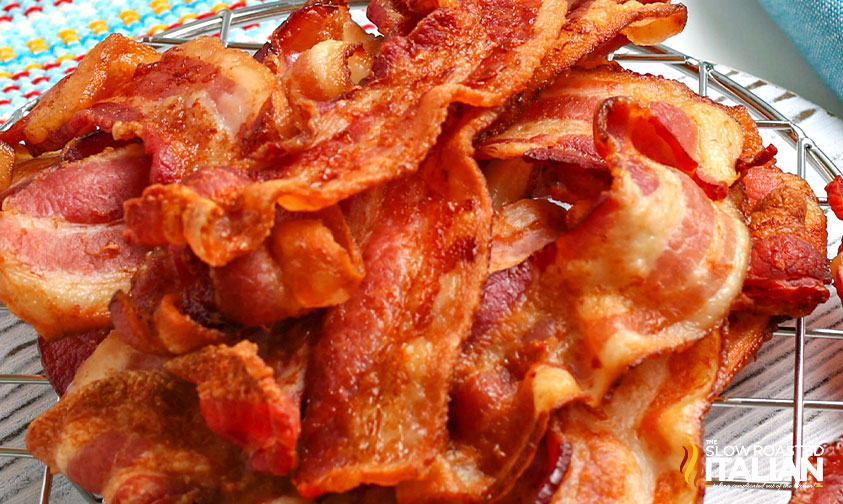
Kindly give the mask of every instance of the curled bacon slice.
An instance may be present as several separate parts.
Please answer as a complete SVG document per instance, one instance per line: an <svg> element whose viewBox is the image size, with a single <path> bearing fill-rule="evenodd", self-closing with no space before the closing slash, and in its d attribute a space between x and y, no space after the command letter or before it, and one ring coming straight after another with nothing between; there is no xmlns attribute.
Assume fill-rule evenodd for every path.
<svg viewBox="0 0 843 504"><path fill-rule="evenodd" d="M285 395L275 380L273 369L259 357L257 344L246 341L242 341L233 346L208 346L196 352L168 361L164 366L168 371L197 385L199 397L199 406L206 423L211 430L242 449L249 456L248 467L255 471L285 476L297 463L296 445L300 431L300 419L299 404L295 397Z"/></svg>
<svg viewBox="0 0 843 504"><path fill-rule="evenodd" d="M435 9L406 37L395 36L384 42L374 63L371 77L338 99L323 104L316 120L320 127L293 142L309 148L289 153L279 145L279 158L270 160L271 167L253 172L252 176L259 182L245 187L238 198L226 201L186 194L181 186L151 186L150 192L157 192L161 215L193 215L190 229L185 230L185 238L191 245L198 240L191 234L206 234L202 241L213 243L220 249L218 255L230 259L239 252L227 250L231 241L239 245L239 233L248 228L269 235L276 202L289 210L297 211L322 209L373 186L415 171L438 137L451 103L457 102L486 107L500 105L525 86L564 21L565 3L558 0L515 2L507 0L492 3L473 0ZM205 261L202 250L194 250Z"/></svg>
<svg viewBox="0 0 843 504"><path fill-rule="evenodd" d="M578 2L573 2L574 6L569 16L569 21L558 34L551 51L546 54L539 69L533 77L529 89L534 92L565 70L571 67L588 55L594 57L596 52L604 54L629 42L644 45L658 44L683 29L687 19L687 10L684 5L658 1L639 2L632 0L589 0Z"/></svg>
<svg viewBox="0 0 843 504"><path fill-rule="evenodd" d="M741 297L735 307L778 315L797 317L811 313L816 306L828 299L829 293L825 286L832 280L826 255L827 232L825 216L816 197L807 182L792 174L784 174L770 159L763 164L746 168L740 180L731 190L730 196L747 219L752 239L752 251L749 269Z"/></svg>
<svg viewBox="0 0 843 504"><path fill-rule="evenodd" d="M131 288L114 293L109 306L111 318L116 334L129 345L144 353L164 356L188 352L210 343L224 341L228 336L226 322L219 315L214 298L214 292L207 267L183 248L175 247L170 249L158 248L150 253L131 281Z"/></svg>
<svg viewBox="0 0 843 504"><path fill-rule="evenodd" d="M146 249L128 244L122 236L122 201L140 193L147 181L149 160L138 143L117 149L108 149L100 154L77 161L65 162L22 179L2 194L2 211L0 215L0 297L13 313L32 324L43 337L53 339L64 334L110 326L107 308L112 293L125 286L143 258Z"/></svg>
<svg viewBox="0 0 843 504"><path fill-rule="evenodd" d="M478 147L480 156L500 158L521 157L541 162L574 164L593 170L605 169L604 161L596 149L591 125L595 112L602 101L613 96L628 96L642 103L649 103L649 109L662 128L676 139L684 154L686 168L711 197L724 198L727 189L738 177L735 166L737 159L753 155L751 139L745 139L741 125L731 117L742 112L725 107L694 93L681 83L649 75L642 75L612 67L599 67L592 69L573 69L563 74L549 87L504 131L484 140ZM645 135L646 143L653 135Z"/></svg>
<svg viewBox="0 0 843 504"><path fill-rule="evenodd" d="M85 386L97 380L125 371L146 370L157 369L166 360L162 357L141 352L123 342L112 330L105 338L98 342L91 353L74 371L71 384L66 388L68 393ZM56 367L67 369L67 355L63 354L54 356ZM54 342L59 343L72 338L65 338Z"/></svg>
<svg viewBox="0 0 843 504"><path fill-rule="evenodd" d="M313 2L292 13L273 33L269 41L255 57L276 74L278 82L270 101L265 106L260 120L248 137L248 141L253 147L255 158L264 158L267 152L278 150L295 151L306 147L308 143L303 131L314 132L320 125L310 120L318 117L327 100L334 98L349 90L370 74L373 61L379 49L379 39L367 33L352 20L346 2Z"/></svg>
<svg viewBox="0 0 843 504"><path fill-rule="evenodd" d="M245 156L241 144L256 121L273 88L274 81L271 72L244 52L225 48L217 38L200 37L167 51L158 62L139 66L133 77L109 96L74 114L68 127L76 132L85 132L95 126L112 134L115 139L141 138L153 159L149 181L155 183L168 183L180 180L200 166L229 165Z"/></svg>
<svg viewBox="0 0 843 504"><path fill-rule="evenodd" d="M34 109L25 117L6 132L0 135L0 139L10 144L18 144L22 139L34 154L59 149L76 134L75 128L67 124L74 114L111 95L121 86L131 80L138 66L155 62L161 57L153 48L117 34L111 34L92 49L80 63L76 71L64 78L44 95Z"/></svg>
<svg viewBox="0 0 843 504"><path fill-rule="evenodd" d="M559 237L556 262L563 271L564 283L576 301L572 306L573 330L584 341L585 356L593 355L602 365L598 371L582 369L577 377L586 381L597 400L622 370L645 355L698 339L718 324L727 313L743 282L749 257L749 236L742 218L728 199L713 203L686 174L646 156L637 149L635 119L642 107L629 99L611 99L604 102L595 118L595 139L614 177L608 198L600 200L575 228ZM642 241L629 234L631 229L637 229L648 240ZM630 342L635 340L642 344L631 351ZM597 255L612 259L609 267Z"/></svg>
<svg viewBox="0 0 843 504"><path fill-rule="evenodd" d="M363 280L363 263L360 252L338 206L313 213L290 213L279 209L272 232L260 247L218 267L209 267L184 246L157 249L134 278L130 291L116 293L110 308L116 331L129 343L144 352L163 354L183 354L210 343L227 340L227 331L243 326L269 325L287 318L300 316L315 309L344 303ZM200 171L185 181L208 193L221 194L242 180L236 172L217 169ZM166 241L156 235L158 228L140 237L147 242ZM156 219L156 214L140 213L130 218ZM180 228L181 222L174 222L169 227ZM137 233L129 233L137 241Z"/></svg>
<svg viewBox="0 0 843 504"><path fill-rule="evenodd" d="M364 45L368 53L373 54L377 53L378 43L376 38L368 34L352 20L346 2L313 2L295 11L277 28L273 32L268 43L268 53L279 56L280 61L270 62L270 66L275 66L276 75L282 73L294 63L301 55L321 42L332 40Z"/></svg>
<svg viewBox="0 0 843 504"><path fill-rule="evenodd" d="M486 273L491 210L482 176L470 156L470 141L478 125L455 125L443 142L432 151L418 173L364 193L350 201L349 221L356 239L360 241L367 273L359 289L343 304L327 312L319 342L315 347L307 380L308 399L300 444L301 464L293 479L305 497L348 490L364 483L391 485L421 476L435 454L447 421L448 385L460 343L465 338L473 311L479 302L479 291Z"/></svg>
<svg viewBox="0 0 843 504"><path fill-rule="evenodd" d="M68 393L59 403L31 423L26 438L27 448L55 472L62 472L84 489L102 495L108 502L148 504L164 502L223 502L226 497L233 503L239 497L247 502L262 502L269 497L283 495L289 491L284 482L259 476L246 470L243 456L230 444L220 439L205 426L193 386L161 371L127 371L108 376Z"/></svg>
<svg viewBox="0 0 843 504"><path fill-rule="evenodd" d="M630 139L634 113L642 107L628 100L608 100L602 108L594 127L613 177L612 185L577 224L561 233L557 240L518 265L491 275L486 284L483 301L456 369L450 408L451 442L421 483L404 483L399 490L399 497L421 501L431 494L447 499L475 501L505 493L527 467L545 430L548 412L580 398L596 408L606 393L627 368L648 356L691 343L718 327L740 289L750 253L748 234L739 214L728 201L712 202L687 175L641 154ZM559 375L570 373L573 387L545 390L540 396L548 407L539 410L523 392L538 369L555 369ZM552 383L567 383L559 376Z"/></svg>
<svg viewBox="0 0 843 504"><path fill-rule="evenodd" d="M567 466L549 496L542 492L557 475L546 470L547 458L537 456L532 466L511 492L500 501L504 503L569 502L673 502L699 502L704 492L703 416L712 401L734 375L771 335L769 316L734 313L723 328L717 329L687 349L649 359L627 373L605 404L593 409L577 403L562 408L554 418L545 442L549 449L558 444L570 447ZM697 457L689 456L696 449Z"/></svg>

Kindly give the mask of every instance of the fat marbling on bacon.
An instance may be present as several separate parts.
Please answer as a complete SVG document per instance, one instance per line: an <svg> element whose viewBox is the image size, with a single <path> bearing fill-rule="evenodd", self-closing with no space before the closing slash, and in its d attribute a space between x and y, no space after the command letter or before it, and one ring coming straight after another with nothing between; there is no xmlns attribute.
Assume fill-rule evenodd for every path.
<svg viewBox="0 0 843 504"><path fill-rule="evenodd" d="M127 199L138 195L146 185L149 171L149 160L140 144L134 143L118 148L109 148L98 154L77 161L63 161L21 179L2 193L2 210L0 214L0 296L11 311L34 326L43 337L53 339L70 332L97 329L110 326L108 304L114 292L127 286L134 271L143 260L146 249L129 243L123 238L122 204Z"/></svg>

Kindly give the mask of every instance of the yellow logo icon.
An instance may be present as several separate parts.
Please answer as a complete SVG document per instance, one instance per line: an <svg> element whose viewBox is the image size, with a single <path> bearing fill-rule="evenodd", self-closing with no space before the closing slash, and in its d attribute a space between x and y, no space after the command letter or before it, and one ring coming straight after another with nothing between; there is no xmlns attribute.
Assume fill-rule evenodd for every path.
<svg viewBox="0 0 843 504"><path fill-rule="evenodd" d="M683 446L684 456L679 468L680 471L683 475L686 482L689 486L697 486L702 475L697 467L697 463L699 458L699 451L696 445L691 444L689 449Z"/></svg>

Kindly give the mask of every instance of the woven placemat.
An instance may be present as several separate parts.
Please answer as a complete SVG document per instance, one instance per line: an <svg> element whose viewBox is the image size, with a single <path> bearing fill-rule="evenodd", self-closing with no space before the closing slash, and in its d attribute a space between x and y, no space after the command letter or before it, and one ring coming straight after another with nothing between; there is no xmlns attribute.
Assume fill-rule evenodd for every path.
<svg viewBox="0 0 843 504"><path fill-rule="evenodd" d="M13 111L45 92L62 78L75 70L79 62L91 48L111 33L119 33L132 37L154 34L195 20L214 15L222 9L237 9L266 2L268 0L250 0L233 3L208 0L0 0L0 117L0 123L6 120ZM275 22L241 26L233 30L232 37L253 40L264 40L274 27Z"/></svg>

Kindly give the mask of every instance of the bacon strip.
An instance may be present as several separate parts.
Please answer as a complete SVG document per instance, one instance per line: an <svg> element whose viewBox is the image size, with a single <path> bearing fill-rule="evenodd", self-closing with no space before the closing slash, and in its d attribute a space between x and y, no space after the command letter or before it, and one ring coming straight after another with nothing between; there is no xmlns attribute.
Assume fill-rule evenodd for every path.
<svg viewBox="0 0 843 504"><path fill-rule="evenodd" d="M510 268L524 261L535 252L556 241L564 228L565 210L558 205L547 200L522 199L503 206L496 210L492 226L492 243L489 269L490 273Z"/></svg>
<svg viewBox="0 0 843 504"><path fill-rule="evenodd" d="M156 355L167 356L189 352L207 344L223 341L228 337L229 324L219 315L214 297L214 291L208 272L208 268L183 248L175 247L168 249L160 248L151 252L131 280L131 289L117 291L108 306L115 332L124 342L141 352Z"/></svg>
<svg viewBox="0 0 843 504"><path fill-rule="evenodd" d="M284 481L262 477L245 470L245 461L233 446L216 437L204 424L192 386L160 371L126 371L95 381L68 394L56 405L31 423L26 438L27 448L37 457L47 463L53 472L62 472L84 489L102 495L108 502L150 504L157 502L223 502L223 498L248 502L261 502L271 497L287 494L289 490Z"/></svg>
<svg viewBox="0 0 843 504"><path fill-rule="evenodd" d="M300 413L297 398L285 395L274 379L274 372L258 355L258 346L246 340L232 346L208 346L197 352L168 361L164 366L168 371L197 385L200 409L209 429L239 447L249 456L248 465L251 470L285 476L297 463L296 444L300 431Z"/></svg>
<svg viewBox="0 0 843 504"><path fill-rule="evenodd" d="M85 109L98 101L111 95L122 85L131 79L139 65L154 63L161 57L153 48L117 34L111 34L92 49L80 63L76 71L65 77L45 94L33 110L25 117L11 128L0 135L1 140L13 145L24 139L28 148L35 154L60 148L78 132L67 124L76 112Z"/></svg>
<svg viewBox="0 0 843 504"><path fill-rule="evenodd" d="M812 456L808 459L812 467L819 469L820 464L822 464L822 480L818 481L812 472L808 471L806 481L800 483L788 504L831 504L839 501L843 495L843 439L839 438L834 441L822 445L822 457Z"/></svg>
<svg viewBox="0 0 843 504"><path fill-rule="evenodd" d="M499 502L506 503L563 502L592 503L604 502L691 503L701 500L705 488L704 455L702 449L703 417L711 402L731 378L771 335L768 316L734 313L725 327L716 330L685 350L649 359L626 374L607 402L595 409L576 404L565 407L555 416L546 441L549 447L552 438L570 447L569 462L557 487L550 495L541 496L543 460L540 456L511 493ZM697 457L690 456L696 449Z"/></svg>
<svg viewBox="0 0 843 504"><path fill-rule="evenodd" d="M564 21L565 4L559 0L520 2L505 0L490 2L474 0L437 9L422 20L408 37L395 36L384 42L374 64L372 77L334 101L322 103L319 115L312 120L320 127L293 142L310 148L285 155L287 149L279 145L279 158L272 161L271 169L258 170L251 175L259 182L246 187L236 200L221 201L188 194L181 186L152 186L143 199L128 203L127 214L149 211L149 206L161 206L157 213L167 216L191 214L191 226L184 229L184 239L204 261L224 263L243 252L242 248L230 250L230 239L240 246L242 229L260 230L248 245L254 250L270 231L275 203L294 211L322 209L363 190L414 171L436 141L451 103L457 102L486 107L498 106L524 87ZM198 243L214 243L219 250L211 258Z"/></svg>
<svg viewBox="0 0 843 504"><path fill-rule="evenodd" d="M94 331L70 336L49 342L42 337L38 336L38 347L44 372L57 394L62 397L73 380L78 368L93 354L100 343L104 340L106 335L106 331Z"/></svg>
<svg viewBox="0 0 843 504"><path fill-rule="evenodd" d="M0 297L13 313L32 324L43 337L53 339L63 334L101 328L110 326L107 308L111 295L124 286L143 259L144 248L128 244L122 237L122 201L139 193L146 183L149 161L140 145L134 144L115 150L109 149L98 155L76 161L63 163L22 180L2 194L2 212L0 216Z"/></svg>
<svg viewBox="0 0 843 504"><path fill-rule="evenodd" d="M90 354L74 371L72 381L67 389L68 393L85 386L90 383L124 371L146 370L157 369L166 360L162 357L141 352L123 342L112 330L105 338L101 339ZM67 355L56 355L51 359L56 367L67 369ZM72 338L65 338L50 344L57 344Z"/></svg>
<svg viewBox="0 0 843 504"><path fill-rule="evenodd" d="M582 368L577 377L585 380L597 399L624 368L644 356L700 338L719 323L740 291L749 258L749 236L740 216L729 201L711 202L691 178L670 167L657 163L637 150L633 138L637 134L635 118L641 106L627 99L610 99L604 103L595 119L595 140L614 177L608 198L599 201L588 215L573 229L558 240L556 262L563 270L564 283L572 295L573 330L585 344L585 356L593 355L603 364L598 372ZM638 230L634 237L629 234L631 229Z"/></svg>
<svg viewBox="0 0 843 504"><path fill-rule="evenodd" d="M315 309L342 303L350 297L363 278L363 261L339 207L331 207L312 214L286 212L280 209L271 235L261 247L220 267L207 267L185 246L158 249L133 279L131 289L114 296L110 309L116 332L127 342L141 351L164 355L190 352L210 343L222 342L243 326L268 326L283 319L300 316ZM219 193L226 190L225 179L235 184L240 180L235 173L222 170L200 172L186 180L205 191Z"/></svg>
<svg viewBox="0 0 843 504"><path fill-rule="evenodd" d="M562 405L584 398L591 406L599 405L605 393L629 366L650 355L695 341L720 325L741 285L749 257L748 233L740 217L727 201L712 203L686 174L645 157L631 143L634 111L641 106L624 100L609 100L602 108L593 128L615 180L586 216L549 246L532 255L528 261L489 276L484 297L455 374L450 410L452 430L449 448L441 454L422 482L402 484L398 496L407 502L423 501L432 495L441 500L478 501L505 493L529 464L546 429L549 413ZM534 372L553 369L558 377L550 383L562 384L568 371L574 387L549 388L536 395L523 394L532 388ZM547 405L543 409L534 407L538 397Z"/></svg>
<svg viewBox="0 0 843 504"><path fill-rule="evenodd" d="M546 54L528 89L533 93L562 72L573 66L585 57L594 58L601 54L605 54L629 42L641 45L651 45L660 43L683 29L687 19L687 10L683 4L672 4L662 0L640 2L632 0L588 0L582 2L576 1L569 17L569 21L559 33L551 51Z"/></svg>
<svg viewBox="0 0 843 504"><path fill-rule="evenodd" d="M367 274L360 287L347 302L328 311L312 360L307 382L308 398L300 445L301 465L294 477L298 490L306 497L348 490L362 483L390 485L420 476L437 452L447 418L448 384L460 342L465 338L486 272L491 210L481 173L469 155L471 138L485 117L481 116L472 124L453 126L442 144L433 150L418 173L364 193L351 201L349 218L355 238L361 242Z"/></svg>
<svg viewBox="0 0 843 504"><path fill-rule="evenodd" d="M67 127L77 132L86 132L94 126L111 133L115 139L141 138L153 159L149 181L155 183L168 183L180 180L202 166L230 165L244 157L241 141L257 120L263 106L270 96L274 81L270 72L244 52L225 48L216 37L200 37L167 51L159 61L139 66L132 79L109 96L76 113Z"/></svg>
<svg viewBox="0 0 843 504"><path fill-rule="evenodd" d="M752 251L750 264L742 295L735 307L771 314L798 317L810 314L817 305L827 300L830 294L825 286L832 280L826 253L827 233L826 218L813 191L805 181L793 174L786 174L774 165L776 159L770 159L760 165L747 168L739 181L732 189L730 195L747 220L752 238Z"/></svg>
<svg viewBox="0 0 843 504"><path fill-rule="evenodd" d="M725 107L694 93L681 83L649 75L642 75L612 67L599 67L592 69L573 69L563 74L535 100L509 129L484 140L478 148L479 155L483 157L506 158L522 156L534 161L576 164L592 170L605 169L605 165L595 148L590 124L601 101L613 96L627 96L643 103L649 103L652 112L677 140L694 163L691 171L710 195L724 197L727 189L738 177L735 167L736 159L754 156L756 152L748 152L752 142L745 140L741 125L731 118L742 111Z"/></svg>

